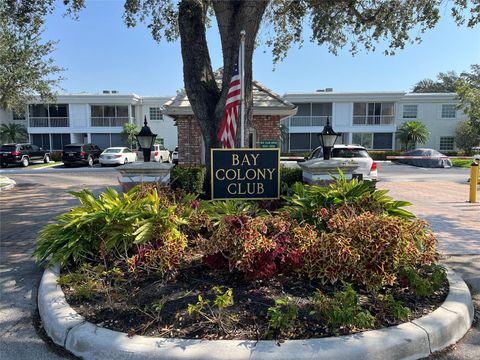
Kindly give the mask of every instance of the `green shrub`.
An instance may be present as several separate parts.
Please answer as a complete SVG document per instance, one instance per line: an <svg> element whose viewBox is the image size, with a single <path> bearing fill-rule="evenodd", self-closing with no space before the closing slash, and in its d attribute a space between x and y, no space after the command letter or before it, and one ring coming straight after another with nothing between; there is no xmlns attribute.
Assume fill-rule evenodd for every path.
<svg viewBox="0 0 480 360"><path fill-rule="evenodd" d="M411 314L411 312L409 308L403 305L403 303L397 300L396 301L390 291L385 294L378 294L377 299L378 301L376 305L377 316L386 316L390 313L393 318L404 322L408 321Z"/></svg>
<svg viewBox="0 0 480 360"><path fill-rule="evenodd" d="M418 220L411 221L396 217L369 213L355 214L347 208L337 209L333 214L327 214L326 231L318 233L313 225L303 224L294 228L293 247L300 251L302 260L302 267L297 271L311 279L317 279L324 283L328 282L349 281L364 285L369 289L374 290L386 285L393 285L403 267L419 264L429 264L437 258L435 236L426 230L426 223Z"/></svg>
<svg viewBox="0 0 480 360"><path fill-rule="evenodd" d="M324 187L315 186L299 183L295 183L292 187L292 195L284 197L288 205L283 208L289 211L295 219L316 225L320 230L324 228L324 224L322 212L337 208L344 206L348 206L355 210L359 213L368 211L373 213L386 214L407 218L414 218L413 214L401 208L412 204L405 201L394 201L391 197L387 196L388 190L379 190L370 182L365 182L354 179L347 181L340 170L340 176L334 183Z"/></svg>
<svg viewBox="0 0 480 360"><path fill-rule="evenodd" d="M303 178L302 171L302 169L298 168L290 168L282 166L280 169L280 188L281 194L286 195L290 192L289 191L293 185L297 182L302 182Z"/></svg>
<svg viewBox="0 0 480 360"><path fill-rule="evenodd" d="M229 288L224 291L224 286L214 286L211 291L216 295L212 306L210 300L206 299L202 295L198 295L198 301L194 304L188 304L187 311L189 316L195 315L201 318L207 322L216 325L224 331L224 333L228 334L232 323L237 320L232 316L228 315L226 311L228 307L234 305L233 289Z"/></svg>
<svg viewBox="0 0 480 360"><path fill-rule="evenodd" d="M446 271L444 267L436 264L430 264L429 266L425 266L421 268L417 268L413 266L405 266L402 270L402 276L406 278L409 288L417 295L423 297L430 296L442 286L446 279Z"/></svg>
<svg viewBox="0 0 480 360"><path fill-rule="evenodd" d="M73 208L68 212L56 217L57 223L46 225L40 232L34 254L38 262L46 261L51 255L48 265L58 262L65 264L71 261L80 263L89 258L98 258L98 255L107 256L111 253L126 254L136 250L138 245L142 245L156 249L160 252L159 256L166 258L160 262L167 267L173 265L174 261L166 256L165 251L179 251L186 246L185 235L179 230L180 226L186 224L186 217L190 209L189 203L193 198L188 196L182 199L186 204L177 201L172 191L151 186L133 188L122 196L112 188L108 188L97 198L89 191L71 192L80 202L80 206ZM176 254L170 255L176 259Z"/></svg>
<svg viewBox="0 0 480 360"><path fill-rule="evenodd" d="M274 337L279 335L283 332L287 331L291 329L296 325L298 316L298 306L294 303L287 297L275 300L275 305L267 309L268 327L265 333L266 339L271 339Z"/></svg>
<svg viewBox="0 0 480 360"><path fill-rule="evenodd" d="M58 162L62 161L62 151L52 151L50 154L50 159L53 161Z"/></svg>
<svg viewBox="0 0 480 360"><path fill-rule="evenodd" d="M197 194L198 195L203 194L203 189L205 181L206 173L206 168L203 166L189 166L185 167L176 165L171 171L171 187L174 189L183 189L187 193Z"/></svg>
<svg viewBox="0 0 480 360"><path fill-rule="evenodd" d="M399 151L393 151L387 150L383 151L379 150L369 150L368 152L374 161L383 161L388 160L387 157L388 156L398 156L403 154L403 152Z"/></svg>
<svg viewBox="0 0 480 360"><path fill-rule="evenodd" d="M345 282L343 291L336 291L332 297L327 296L318 291L314 296L311 314L316 316L320 320L326 322L328 327L334 334L338 335L341 328L353 328L368 329L374 327L375 319L368 310L363 310L358 303L358 297L356 292L353 288L351 284Z"/></svg>
<svg viewBox="0 0 480 360"><path fill-rule="evenodd" d="M280 271L298 267L300 263L299 252L290 246L291 238L291 228L295 222L287 216L275 216L269 215L253 217L244 213L237 215L227 215L220 219L210 238L199 240L199 246L204 256L204 261L212 267L219 267L226 265L230 271L238 271L244 273L248 278L267 279L275 275Z"/></svg>

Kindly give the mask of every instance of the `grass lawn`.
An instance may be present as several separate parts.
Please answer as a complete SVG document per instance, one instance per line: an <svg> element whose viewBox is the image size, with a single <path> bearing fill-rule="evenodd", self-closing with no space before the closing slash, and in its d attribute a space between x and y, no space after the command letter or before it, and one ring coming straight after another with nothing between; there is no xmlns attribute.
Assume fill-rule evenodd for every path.
<svg viewBox="0 0 480 360"><path fill-rule="evenodd" d="M473 160L467 159L457 159L451 158L452 164L455 168L456 167L470 168L472 161Z"/></svg>
<svg viewBox="0 0 480 360"><path fill-rule="evenodd" d="M30 169L35 169L40 168L53 166L58 165L63 163L61 162L50 162L48 163L37 164L31 165L27 168Z"/></svg>

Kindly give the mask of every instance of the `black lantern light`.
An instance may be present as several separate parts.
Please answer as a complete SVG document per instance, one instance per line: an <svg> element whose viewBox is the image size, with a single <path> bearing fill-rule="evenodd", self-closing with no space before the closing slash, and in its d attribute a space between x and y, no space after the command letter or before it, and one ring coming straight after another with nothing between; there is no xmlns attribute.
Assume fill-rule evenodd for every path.
<svg viewBox="0 0 480 360"><path fill-rule="evenodd" d="M153 145L155 141L157 134L153 134L150 128L148 127L147 122L146 116L145 115L144 124L144 125L141 130L136 137L138 143L140 148L143 152L144 160L144 162L150 162L151 152L151 148Z"/></svg>
<svg viewBox="0 0 480 360"><path fill-rule="evenodd" d="M321 145L323 149L324 160L329 160L330 158L331 153L331 149L334 145L337 139L341 134L342 133L336 133L331 126L329 122L330 117L327 117L327 122L322 132L323 133L317 134Z"/></svg>

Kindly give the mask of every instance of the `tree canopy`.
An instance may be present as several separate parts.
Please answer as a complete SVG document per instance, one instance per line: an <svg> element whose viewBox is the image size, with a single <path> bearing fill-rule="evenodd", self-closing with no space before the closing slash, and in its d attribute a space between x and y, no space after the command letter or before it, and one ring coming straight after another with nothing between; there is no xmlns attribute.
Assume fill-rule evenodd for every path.
<svg viewBox="0 0 480 360"><path fill-rule="evenodd" d="M472 87L480 88L480 64L472 64L470 72L466 71L463 72L459 75L454 71L441 72L437 75L436 80L430 79L424 79L418 82L413 86L412 91L414 93L454 93L462 82Z"/></svg>
<svg viewBox="0 0 480 360"><path fill-rule="evenodd" d="M252 114L252 59L255 48L262 43L271 47L274 62L284 59L293 44L303 44L306 27L311 29L310 41L322 45L327 45L330 52L335 53L341 48L348 47L354 54L362 48L374 51L379 41L386 41L385 53L390 54L410 43L419 42L421 34L436 25L447 8L457 23L473 27L480 21L480 1L452 0L448 2L441 0L387 0L383 1L361 0L194 0L124 0L124 19L127 26L134 26L139 22L146 23L155 41L180 39L183 63L183 73L185 89L203 136L207 155L209 149L219 145L216 135L220 125L231 75L237 57L241 30L246 30L245 53L245 78L246 118L248 122ZM205 31L212 24L215 17L220 37L224 69L220 87L216 82ZM85 6L85 0L63 0L69 12L76 14ZM43 8L51 8L55 0L30 0L35 4L43 4ZM7 0L14 3L23 0Z"/></svg>
<svg viewBox="0 0 480 360"><path fill-rule="evenodd" d="M463 74L462 78L457 83L456 91L460 101L460 107L468 117L474 131L480 136L480 65L476 64L471 66L471 72Z"/></svg>
<svg viewBox="0 0 480 360"><path fill-rule="evenodd" d="M24 112L26 104L31 101L37 96L44 102L54 100L54 91L62 79L59 75L63 69L54 64L54 60L50 57L55 45L53 41L42 42L42 37L44 17L51 9L53 0L40 1L32 0L1 0L0 5L0 108L10 110L14 109L18 112Z"/></svg>
<svg viewBox="0 0 480 360"><path fill-rule="evenodd" d="M415 93L453 93L456 91L457 81L461 78L456 72L452 71L447 72L442 72L437 75L437 80L429 79L424 79L416 83L413 87L412 92Z"/></svg>

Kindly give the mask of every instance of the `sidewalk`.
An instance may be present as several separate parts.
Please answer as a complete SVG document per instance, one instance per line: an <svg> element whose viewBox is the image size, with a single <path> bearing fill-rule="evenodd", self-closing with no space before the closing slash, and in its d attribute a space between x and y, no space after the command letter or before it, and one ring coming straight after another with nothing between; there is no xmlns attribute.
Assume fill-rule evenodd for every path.
<svg viewBox="0 0 480 360"><path fill-rule="evenodd" d="M398 200L405 200L414 204L406 209L428 221L439 242L438 248L442 255L441 262L449 266L462 277L470 287L475 310L475 318L472 327L462 340L452 347L437 354L432 355L427 359L456 360L469 360L480 359L480 223L480 203L468 203L469 185L450 182L405 182L395 183L381 182L377 184L379 189L389 189L389 195Z"/></svg>

